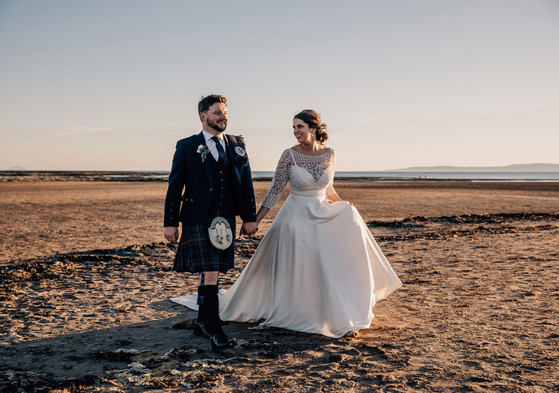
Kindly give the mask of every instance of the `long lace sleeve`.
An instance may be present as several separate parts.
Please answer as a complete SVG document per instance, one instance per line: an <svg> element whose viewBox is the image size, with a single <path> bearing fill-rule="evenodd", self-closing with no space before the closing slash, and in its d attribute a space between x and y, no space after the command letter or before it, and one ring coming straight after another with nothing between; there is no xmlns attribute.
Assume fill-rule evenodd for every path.
<svg viewBox="0 0 559 393"><path fill-rule="evenodd" d="M334 150L330 148L331 150L331 159L330 163L332 176L330 181L326 189L326 197L328 197L332 195L335 195L339 197L336 192L333 186L333 183L335 175L335 160L336 162L335 154Z"/></svg>
<svg viewBox="0 0 559 393"><path fill-rule="evenodd" d="M292 159L288 149L282 153L282 155L279 160L269 189L263 201L262 206L270 209L271 211L274 207L285 189L286 186L289 179L289 170L292 164Z"/></svg>

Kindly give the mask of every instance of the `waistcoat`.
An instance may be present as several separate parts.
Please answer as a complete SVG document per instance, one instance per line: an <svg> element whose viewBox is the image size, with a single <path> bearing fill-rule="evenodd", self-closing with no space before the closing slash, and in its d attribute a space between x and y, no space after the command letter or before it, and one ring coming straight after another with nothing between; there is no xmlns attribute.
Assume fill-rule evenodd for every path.
<svg viewBox="0 0 559 393"><path fill-rule="evenodd" d="M221 168L217 161L210 154L208 158L210 162L213 186L212 199L210 209L206 218L211 219L215 218L218 214L224 217L231 217L235 215L235 205L234 184L233 180L235 175L233 167L228 156L225 164Z"/></svg>

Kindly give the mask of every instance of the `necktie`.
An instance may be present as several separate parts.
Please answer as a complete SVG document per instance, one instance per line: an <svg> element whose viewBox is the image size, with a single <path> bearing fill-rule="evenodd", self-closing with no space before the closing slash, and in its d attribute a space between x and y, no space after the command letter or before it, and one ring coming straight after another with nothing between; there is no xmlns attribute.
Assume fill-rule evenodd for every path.
<svg viewBox="0 0 559 393"><path fill-rule="evenodd" d="M214 141L218 152L219 157L218 162L220 166L221 166L225 165L226 159L226 155L222 145L218 137L217 136L213 136L211 139Z"/></svg>

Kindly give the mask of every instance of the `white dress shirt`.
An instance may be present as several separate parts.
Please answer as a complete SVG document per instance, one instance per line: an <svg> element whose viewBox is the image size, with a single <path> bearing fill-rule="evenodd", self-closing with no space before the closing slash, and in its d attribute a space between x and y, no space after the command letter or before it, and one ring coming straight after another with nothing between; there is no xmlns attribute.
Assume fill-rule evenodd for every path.
<svg viewBox="0 0 559 393"><path fill-rule="evenodd" d="M211 138L215 136L211 134L204 130L202 130L202 132L205 138L206 144L210 152L217 162L219 158L219 154L217 149L216 144ZM220 136L217 136L225 152L225 143L223 137L223 135L218 135Z"/></svg>

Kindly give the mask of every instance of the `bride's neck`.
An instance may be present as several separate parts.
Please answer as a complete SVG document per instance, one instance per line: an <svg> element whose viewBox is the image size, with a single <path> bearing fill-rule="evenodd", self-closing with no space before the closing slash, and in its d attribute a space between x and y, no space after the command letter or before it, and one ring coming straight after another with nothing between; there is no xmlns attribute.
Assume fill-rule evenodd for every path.
<svg viewBox="0 0 559 393"><path fill-rule="evenodd" d="M301 149L307 152L315 152L321 150L321 144L316 141L312 141L314 142L306 143L300 143L300 145Z"/></svg>

